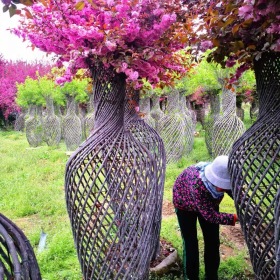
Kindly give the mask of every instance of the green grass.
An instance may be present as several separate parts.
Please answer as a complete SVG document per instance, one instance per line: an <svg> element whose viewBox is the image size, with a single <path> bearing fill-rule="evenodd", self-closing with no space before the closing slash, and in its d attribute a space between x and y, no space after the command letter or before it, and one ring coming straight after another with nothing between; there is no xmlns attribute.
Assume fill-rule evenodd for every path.
<svg viewBox="0 0 280 280"><path fill-rule="evenodd" d="M68 159L65 144L60 144L57 148L52 148L45 145L37 148L30 148L24 134L19 132L0 131L0 168L1 172L0 179L1 196L0 201L1 212L16 223L24 232L34 248L39 264L43 280L81 280L82 278L74 244L69 220L66 209L64 187L64 181L65 165ZM195 138L193 151L175 164L167 165L164 200L172 202L172 187L177 176L188 166L200 161L210 161L211 159L207 151L202 128L198 125L196 130L200 131L200 136ZM161 236L172 243L182 257L182 242L176 215L163 218ZM239 252L241 254L221 263L221 278L229 280L234 275L244 276L245 271L244 264L244 252ZM226 196L221 205L221 211L231 213L235 212L232 200ZM46 246L42 252L38 253L38 246L42 232L47 233ZM182 279L181 276L171 275L162 276L161 279ZM202 248L203 238L199 230L199 241ZM201 272L203 276L203 267Z"/></svg>

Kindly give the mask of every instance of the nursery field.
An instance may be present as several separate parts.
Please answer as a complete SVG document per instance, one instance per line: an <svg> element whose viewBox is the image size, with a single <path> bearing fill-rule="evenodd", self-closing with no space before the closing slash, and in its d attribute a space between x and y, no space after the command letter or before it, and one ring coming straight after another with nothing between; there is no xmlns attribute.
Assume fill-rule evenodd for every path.
<svg viewBox="0 0 280 280"><path fill-rule="evenodd" d="M55 148L44 145L36 148L30 148L24 133L11 131L0 131L0 187L1 191L0 202L1 212L20 227L30 241L37 257L43 280L81 280L82 278L72 236L69 220L67 214L64 193L64 179L65 165L68 159L65 144ZM195 139L193 152L175 164L171 164L167 166L163 208L163 214L161 235L162 239L169 241L178 250L180 259L177 264L168 275L161 276L151 276L150 279L183 279L181 272L182 244L180 233L172 202L172 187L176 178L185 167L196 162L210 160L205 144L202 129L198 127L198 135ZM252 271L240 227L238 225L234 227L228 226L221 226L221 263L219 275L221 280L240 279L252 279ZM221 206L221 211L231 213L235 212L233 201L226 195ZM201 231L199 237L201 244L201 263L203 263L202 253L203 248ZM203 277L203 264L200 271ZM46 236L45 241L41 238L42 236Z"/></svg>

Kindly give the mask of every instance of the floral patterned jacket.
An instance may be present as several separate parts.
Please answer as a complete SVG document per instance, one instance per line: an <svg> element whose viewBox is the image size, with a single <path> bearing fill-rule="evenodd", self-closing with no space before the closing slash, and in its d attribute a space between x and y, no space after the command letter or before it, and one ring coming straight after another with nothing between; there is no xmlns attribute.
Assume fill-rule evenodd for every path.
<svg viewBox="0 0 280 280"><path fill-rule="evenodd" d="M176 180L174 184L173 191L173 201L174 207L182 210L189 211L199 212L204 218L206 220L212 223L220 224L225 225L235 225L235 218L233 214L223 213L219 213L219 205L223 197L216 199L214 198L204 185L203 181L199 178L199 172L195 166L190 166L183 171Z"/></svg>

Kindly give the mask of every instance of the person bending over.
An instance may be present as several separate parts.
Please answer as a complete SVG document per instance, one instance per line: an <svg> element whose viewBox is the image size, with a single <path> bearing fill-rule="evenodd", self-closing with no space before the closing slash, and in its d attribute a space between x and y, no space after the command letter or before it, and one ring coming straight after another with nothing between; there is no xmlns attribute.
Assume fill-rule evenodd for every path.
<svg viewBox="0 0 280 280"><path fill-rule="evenodd" d="M195 280L199 280L199 251L197 235L197 219L203 232L204 245L205 280L218 280L218 270L220 262L220 252L219 225L230 225L234 226L238 218L236 214L222 213L219 212L219 205L223 198L225 192L232 197L231 189L230 176L228 170L228 156L221 155L215 158L213 162L200 162L187 168L179 175L174 184L173 189L173 202L177 216L184 244L184 257L183 261L184 267L184 279Z"/></svg>

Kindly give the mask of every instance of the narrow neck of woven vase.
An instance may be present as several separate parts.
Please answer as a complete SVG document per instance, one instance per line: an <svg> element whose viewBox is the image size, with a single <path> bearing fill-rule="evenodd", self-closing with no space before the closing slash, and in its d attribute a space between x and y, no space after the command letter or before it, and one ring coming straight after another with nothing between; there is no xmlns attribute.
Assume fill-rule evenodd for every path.
<svg viewBox="0 0 280 280"><path fill-rule="evenodd" d="M93 93L89 95L88 108L88 113L92 113L94 110L94 94Z"/></svg>
<svg viewBox="0 0 280 280"><path fill-rule="evenodd" d="M280 110L280 53L264 53L259 60L254 60L254 68L256 77L256 81L257 91L259 98L259 102L261 105L259 111L259 119L268 112L272 113Z"/></svg>
<svg viewBox="0 0 280 280"><path fill-rule="evenodd" d="M140 119L140 118L136 110L136 107L139 107L140 92L137 90L134 91L126 94L125 100L124 115L125 123L129 123L128 122Z"/></svg>
<svg viewBox="0 0 280 280"><path fill-rule="evenodd" d="M219 94L214 93L210 93L209 95L210 101L210 113L214 115L218 115L220 112L220 98Z"/></svg>
<svg viewBox="0 0 280 280"><path fill-rule="evenodd" d="M167 105L166 109L167 113L175 113L180 111L180 101L179 103L180 97L179 92L176 90L174 90L168 95L167 100Z"/></svg>
<svg viewBox="0 0 280 280"><path fill-rule="evenodd" d="M52 116L55 115L54 111L54 107L53 100L52 98L48 96L47 98L46 96L46 112L48 116Z"/></svg>
<svg viewBox="0 0 280 280"><path fill-rule="evenodd" d="M146 114L149 114L150 112L150 98L148 97L144 98L141 98L139 101L140 112L142 112Z"/></svg>
<svg viewBox="0 0 280 280"><path fill-rule="evenodd" d="M122 127L124 120L124 106L123 106L125 95L125 75L121 73L122 74L118 74L111 68L105 69L105 67L99 64L92 68L93 89L94 103L94 108L95 118L94 127L95 131L101 129L111 131L118 127Z"/></svg>
<svg viewBox="0 0 280 280"><path fill-rule="evenodd" d="M234 92L230 90L225 88L225 86L222 90L222 106L223 114L226 115L235 115L236 113L236 97L235 92Z"/></svg>
<svg viewBox="0 0 280 280"><path fill-rule="evenodd" d="M77 111L77 103L76 103L74 98L72 97L68 97L67 100L68 107L67 110L67 115L75 115Z"/></svg>
<svg viewBox="0 0 280 280"><path fill-rule="evenodd" d="M37 106L35 105L31 105L29 108L29 118L34 117L35 117L37 109Z"/></svg>

